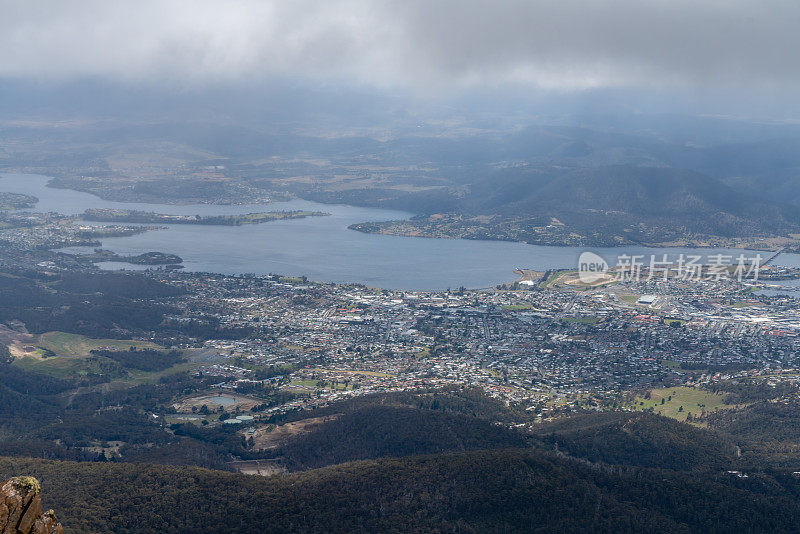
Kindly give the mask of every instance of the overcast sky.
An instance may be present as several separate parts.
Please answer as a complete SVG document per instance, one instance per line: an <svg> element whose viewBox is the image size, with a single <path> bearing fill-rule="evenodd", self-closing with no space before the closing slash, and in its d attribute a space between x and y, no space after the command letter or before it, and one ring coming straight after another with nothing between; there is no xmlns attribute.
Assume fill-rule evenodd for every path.
<svg viewBox="0 0 800 534"><path fill-rule="evenodd" d="M88 76L118 80L199 84L220 80L237 83L263 82L279 78L298 78L321 83L352 83L361 85L443 91L450 87L490 87L509 84L556 89L624 87L793 87L800 85L800 63L795 56L800 48L800 3L796 0L396 0L383 1L347 0L132 0L0 0L0 77L22 79L74 79Z"/></svg>

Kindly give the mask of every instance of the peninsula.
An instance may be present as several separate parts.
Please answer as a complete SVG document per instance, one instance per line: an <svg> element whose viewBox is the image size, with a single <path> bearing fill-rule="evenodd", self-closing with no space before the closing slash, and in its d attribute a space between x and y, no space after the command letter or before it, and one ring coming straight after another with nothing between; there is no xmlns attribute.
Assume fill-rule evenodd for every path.
<svg viewBox="0 0 800 534"><path fill-rule="evenodd" d="M87 209L81 217L86 221L125 223L141 223L215 225L230 226L238 226L248 224L259 224L278 220L295 219L300 219L308 217L325 216L330 215L324 212L296 210L290 211L279 211L261 212L233 215L216 215L212 216L192 215L174 215L134 210L104 209Z"/></svg>

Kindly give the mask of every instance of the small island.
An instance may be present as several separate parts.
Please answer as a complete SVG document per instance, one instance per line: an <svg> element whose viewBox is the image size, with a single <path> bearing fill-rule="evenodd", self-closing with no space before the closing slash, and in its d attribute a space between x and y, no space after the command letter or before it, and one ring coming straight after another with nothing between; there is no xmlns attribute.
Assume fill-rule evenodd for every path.
<svg viewBox="0 0 800 534"><path fill-rule="evenodd" d="M262 212L234 215L218 215L212 216L190 215L173 215L133 210L103 209L88 209L84 213L81 218L86 221L124 223L141 223L214 225L229 226L238 226L248 224L258 224L272 221L331 215L325 212L296 210L292 211L280 211Z"/></svg>
<svg viewBox="0 0 800 534"><path fill-rule="evenodd" d="M0 192L0 210L8 210L31 209L40 201L37 197L30 195L16 193Z"/></svg>
<svg viewBox="0 0 800 534"><path fill-rule="evenodd" d="M89 254L75 255L80 259L88 261L92 263L109 262L114 262L127 263L137 265L177 265L182 263L183 259L178 255L159 252L147 252L142 254L131 256L121 256L112 251L100 248L96 248L93 253Z"/></svg>

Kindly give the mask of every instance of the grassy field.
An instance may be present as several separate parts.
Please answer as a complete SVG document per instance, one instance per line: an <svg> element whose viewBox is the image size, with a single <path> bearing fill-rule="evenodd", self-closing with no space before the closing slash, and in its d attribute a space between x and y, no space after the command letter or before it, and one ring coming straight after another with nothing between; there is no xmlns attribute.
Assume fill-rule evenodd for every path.
<svg viewBox="0 0 800 534"><path fill-rule="evenodd" d="M532 306L528 304L515 304L513 305L506 305L502 306L502 309L508 311L518 311L532 309Z"/></svg>
<svg viewBox="0 0 800 534"><path fill-rule="evenodd" d="M355 375L359 375L381 377L394 377L395 375L384 373L367 371L355 370L338 370L334 372ZM324 369L315 369L315 371L319 371L328 372L328 370Z"/></svg>
<svg viewBox="0 0 800 534"><path fill-rule="evenodd" d="M633 403L633 407L643 411L652 408L655 413L678 420L685 421L690 412L694 417L700 415L703 410L707 412L734 407L733 405L727 405L723 402L724 396L697 388L680 386L676 387L651 390L650 398L636 397Z"/></svg>
<svg viewBox="0 0 800 534"><path fill-rule="evenodd" d="M131 386L142 383L154 382L165 376L181 372L187 372L202 364L198 362L182 362L162 371L150 372L133 369L123 369L121 365L107 358L97 357L89 358L91 350L106 348L121 350L130 348L164 350L161 346L151 342L107 339L94 339L79 335L60 332L49 332L39 336L36 343L38 350L15 359L13 364L23 369L59 378L72 379L94 374L107 376L115 383ZM48 351L56 355L46 356Z"/></svg>
<svg viewBox="0 0 800 534"><path fill-rule="evenodd" d="M598 323L600 319L595 316L580 316L576 317L565 317L561 318L562 322L570 323L589 324L593 324Z"/></svg>
<svg viewBox="0 0 800 534"><path fill-rule="evenodd" d="M619 295L618 297L620 301L631 303L636 303L641 296L642 295Z"/></svg>
<svg viewBox="0 0 800 534"><path fill-rule="evenodd" d="M559 277L565 274L567 274L563 271L554 271L542 285L544 288L548 288L553 284L554 284Z"/></svg>
<svg viewBox="0 0 800 534"><path fill-rule="evenodd" d="M61 332L49 332L39 336L37 345L42 348L51 351L59 356L68 357L81 357L88 356L90 351L103 348L118 349L127 349L131 347L161 350L163 347L150 342L125 340L101 339L94 339L79 335Z"/></svg>
<svg viewBox="0 0 800 534"><path fill-rule="evenodd" d="M187 362L179 363L167 369L156 372L149 372L133 369L125 369L111 360L103 358L51 357L43 359L32 356L23 356L14 360L13 365L25 370L64 379L79 379L88 375L101 375L106 376L111 380L107 383L111 387L131 387L145 383L154 383L164 376L190 371L202 365L198 362Z"/></svg>
<svg viewBox="0 0 800 534"><path fill-rule="evenodd" d="M67 379L76 378L90 374L103 374L105 370L101 362L95 359L78 358L53 357L45 359L40 359L30 356L25 356L14 360L13 365L32 372L48 375L57 378Z"/></svg>
<svg viewBox="0 0 800 534"><path fill-rule="evenodd" d="M125 380L133 385L141 383L154 383L163 377L179 373L191 371L201 366L202 362L183 362L161 371L154 372L150 372L133 369L128 369L129 377Z"/></svg>
<svg viewBox="0 0 800 534"><path fill-rule="evenodd" d="M297 380L292 380L291 385L305 387L312 389L317 389L317 384L321 380L315 380L295 379ZM331 382L326 380L326 385L324 389L341 390L354 389L354 385L345 386L345 384L340 382Z"/></svg>

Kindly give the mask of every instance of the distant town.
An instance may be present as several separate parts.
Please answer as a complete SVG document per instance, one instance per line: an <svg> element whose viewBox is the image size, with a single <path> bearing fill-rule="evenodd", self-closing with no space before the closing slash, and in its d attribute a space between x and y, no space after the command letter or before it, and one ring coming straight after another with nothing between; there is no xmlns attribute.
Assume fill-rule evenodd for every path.
<svg viewBox="0 0 800 534"><path fill-rule="evenodd" d="M191 369L195 376L210 379L223 396L206 394L207 402L176 401L172 420L206 420L206 424L219 424L205 413L259 407L256 421L290 410L318 407L340 399L371 393L449 387L478 388L497 398L523 407L539 421L579 410L637 409L633 399L648 387L699 386L738 378L793 382L800 379L796 354L800 345L800 314L792 297L760 294L777 280L798 278L798 270L765 265L758 281L721 277L692 280L646 272L636 279L605 278L589 284L581 283L575 270L536 272L520 269L518 281L479 291L455 288L433 292L396 291L364 286L319 283L292 276L229 276L175 271L181 259L165 253L150 253L127 261L160 265L138 275L181 289L183 296L170 299L172 323L210 322L238 336L200 341L184 338L176 341L177 348L205 354ZM92 272L95 261L123 259L99 248L92 254L49 253L48 247L92 242L100 236L142 231L147 227L83 226L78 220L49 214L6 215L7 227L0 235L8 244L0 261L1 268ZM287 393L286 401L265 406L254 391L273 387ZM706 414L702 406L686 407L686 414L699 419ZM29 356L19 347L14 351L21 360Z"/></svg>

